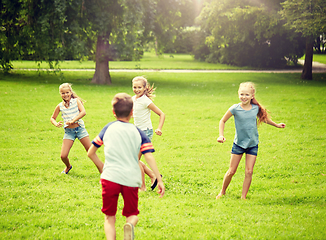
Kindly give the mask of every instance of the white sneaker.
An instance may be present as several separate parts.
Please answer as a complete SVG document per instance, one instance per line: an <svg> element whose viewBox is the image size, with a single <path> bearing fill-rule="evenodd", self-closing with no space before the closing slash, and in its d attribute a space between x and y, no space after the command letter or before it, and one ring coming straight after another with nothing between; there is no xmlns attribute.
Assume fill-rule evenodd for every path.
<svg viewBox="0 0 326 240"><path fill-rule="evenodd" d="M124 240L134 240L134 226L130 223L126 223L124 226Z"/></svg>

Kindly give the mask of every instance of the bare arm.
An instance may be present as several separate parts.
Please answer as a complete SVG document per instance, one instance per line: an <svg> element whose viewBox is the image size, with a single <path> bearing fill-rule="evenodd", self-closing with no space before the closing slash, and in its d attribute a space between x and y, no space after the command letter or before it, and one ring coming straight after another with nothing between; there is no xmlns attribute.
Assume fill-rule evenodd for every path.
<svg viewBox="0 0 326 240"><path fill-rule="evenodd" d="M149 104L148 108L154 112L158 115L159 115L160 119L159 117L159 123L158 127L155 131L156 134L160 136L162 135L162 129L165 119L165 115L154 103L150 103L152 104Z"/></svg>
<svg viewBox="0 0 326 240"><path fill-rule="evenodd" d="M275 127L280 128L285 128L286 125L283 123L276 124L275 122L270 119L269 120L268 118L266 123Z"/></svg>
<svg viewBox="0 0 326 240"><path fill-rule="evenodd" d="M58 104L54 111L50 119L51 123L55 126L57 127L61 127L63 125L63 121L61 121L57 122L56 119L59 113L60 113L60 108Z"/></svg>
<svg viewBox="0 0 326 240"><path fill-rule="evenodd" d="M151 152L147 152L149 153L145 153L144 155L146 162L147 162L154 173L157 179L158 183L158 187L161 199L164 195L165 191L165 187L160 174L155 160Z"/></svg>
<svg viewBox="0 0 326 240"><path fill-rule="evenodd" d="M217 141L220 143L224 143L226 140L224 136L224 130L226 121L231 117L232 117L232 113L228 110L222 118L219 123L219 138L218 136Z"/></svg>
<svg viewBox="0 0 326 240"><path fill-rule="evenodd" d="M103 167L104 165L102 161L101 162L96 153L96 152L98 148L92 144L89 149L87 154L90 159L91 159L98 169L101 174L103 171Z"/></svg>
<svg viewBox="0 0 326 240"><path fill-rule="evenodd" d="M83 105L79 99L77 99L78 109L79 109L79 113L75 118L71 120L66 122L67 125L70 125L74 123L86 115L86 113L85 109Z"/></svg>

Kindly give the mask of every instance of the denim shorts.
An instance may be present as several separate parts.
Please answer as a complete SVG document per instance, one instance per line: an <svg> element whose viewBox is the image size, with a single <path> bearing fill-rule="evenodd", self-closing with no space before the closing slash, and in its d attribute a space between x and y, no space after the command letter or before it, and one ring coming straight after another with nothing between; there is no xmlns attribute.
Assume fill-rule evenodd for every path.
<svg viewBox="0 0 326 240"><path fill-rule="evenodd" d="M148 129L148 127L145 131L144 129L143 131L148 137L152 142L153 134L153 129Z"/></svg>
<svg viewBox="0 0 326 240"><path fill-rule="evenodd" d="M252 155L257 156L258 150L258 145L256 145L256 146L245 149L241 147L234 143L233 144L232 148L231 153L234 154L240 155L244 153Z"/></svg>
<svg viewBox="0 0 326 240"><path fill-rule="evenodd" d="M82 127L77 127L75 128L65 128L65 133L63 139L67 139L72 140L74 141L77 137L79 140L85 137L89 136L89 135L86 129Z"/></svg>

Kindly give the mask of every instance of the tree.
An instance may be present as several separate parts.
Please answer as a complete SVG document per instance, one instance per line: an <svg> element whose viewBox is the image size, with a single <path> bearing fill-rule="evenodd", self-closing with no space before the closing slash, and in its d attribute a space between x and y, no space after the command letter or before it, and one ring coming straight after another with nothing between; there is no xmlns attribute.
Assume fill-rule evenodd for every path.
<svg viewBox="0 0 326 240"><path fill-rule="evenodd" d="M95 72L91 83L102 84L111 84L111 78L109 72L110 45L114 43L121 43L116 45L125 47L129 45L129 52L125 51L125 55L129 60L133 59L135 52L134 54L135 45L139 44L139 37L142 33L144 29L143 28L142 20L145 13L145 8L144 4L146 3L150 5L150 1L146 0L141 1L133 0L83 0L83 7L87 21L89 22L91 30L95 32L97 37L96 48L96 63Z"/></svg>
<svg viewBox="0 0 326 240"><path fill-rule="evenodd" d="M261 4L257 4L257 1L245 0L213 0L210 4L205 7L202 12L199 19L202 31L206 34L205 44L209 47L210 53L205 60L211 62L217 62L240 66L269 67L280 67L286 64L287 58L296 61L298 55L303 55L303 51L300 48L300 36L292 31L288 31L280 20L276 10L277 8L277 2L270 1L268 6Z"/></svg>
<svg viewBox="0 0 326 240"><path fill-rule="evenodd" d="M282 3L283 9L281 13L283 17L287 21L286 25L292 28L297 32L301 33L306 39L305 61L301 77L303 79L312 80L312 68L313 54L314 40L322 34L326 32L326 0L288 0Z"/></svg>
<svg viewBox="0 0 326 240"><path fill-rule="evenodd" d="M7 72L11 67L11 61L14 59L18 59L22 56L27 56L32 55L39 58L39 60L47 60L52 64L53 61L60 59L62 52L59 50L62 45L62 34L60 29L64 29L65 15L64 17L65 5L63 2L55 1L57 2L48 1L44 4L39 1L2 0L0 4L1 12L0 49L1 65Z"/></svg>
<svg viewBox="0 0 326 240"><path fill-rule="evenodd" d="M166 41L174 38L183 21L188 22L187 17L181 18L182 14L186 15L187 9L182 7L195 0L56 0L52 1L36 0L1 0L0 5L1 16L0 45L1 66L9 71L11 66L10 62L15 59L24 58L35 60L44 60L49 62L52 68L54 62L71 58L87 56L93 47L96 46L95 55L96 65L92 83L101 84L110 84L109 61L112 56L113 49L119 52L119 58L125 60L140 59L143 47L147 42L157 40L159 46L163 48Z"/></svg>
<svg viewBox="0 0 326 240"><path fill-rule="evenodd" d="M81 58L88 54L93 44L93 40L96 39L96 67L94 76L92 82L102 84L111 84L108 63L110 56L109 46L115 41L115 45L120 51L124 57L130 60L139 57L140 36L144 37L143 33L147 27L152 23L143 24L142 20L145 20L147 15L144 10L148 9L153 4L153 0L57 0L53 1L33 0L4 0L0 2L0 8L1 16L0 21L1 25L0 34L0 54L1 58L0 63L5 70L9 71L11 67L11 61L15 59L24 58L40 61L44 60L49 62L51 67L53 67L53 62L57 62L66 58L77 56Z"/></svg>

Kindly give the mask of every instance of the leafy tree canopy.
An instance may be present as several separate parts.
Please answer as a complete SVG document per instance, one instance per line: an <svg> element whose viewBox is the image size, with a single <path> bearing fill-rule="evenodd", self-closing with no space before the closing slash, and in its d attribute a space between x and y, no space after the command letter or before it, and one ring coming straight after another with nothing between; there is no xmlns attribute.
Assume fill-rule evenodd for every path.
<svg viewBox="0 0 326 240"><path fill-rule="evenodd" d="M265 5L252 0L214 0L202 10L199 20L202 30L206 34L205 43L208 47L210 52L206 60L207 61L224 63L242 66L246 65L258 67L277 67L286 63L285 58L295 61L303 55L301 39L299 35L285 28L277 12L279 6L279 1L269 1L270 5Z"/></svg>
<svg viewBox="0 0 326 240"><path fill-rule="evenodd" d="M315 39L320 37L320 35L326 32L326 0L287 0L282 3L283 8L280 12L286 21L286 26L288 26L296 31L306 37L305 60L304 66L301 77L303 79L312 80L312 70L313 52L313 48L315 43Z"/></svg>
<svg viewBox="0 0 326 240"><path fill-rule="evenodd" d="M280 4L283 6L283 10L280 12L287 21L285 25L286 25L292 28L297 32L302 33L304 37L311 36L316 37L326 32L326 0L287 0Z"/></svg>

